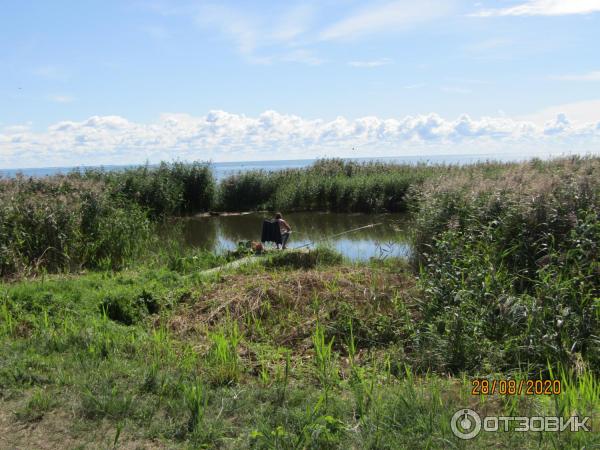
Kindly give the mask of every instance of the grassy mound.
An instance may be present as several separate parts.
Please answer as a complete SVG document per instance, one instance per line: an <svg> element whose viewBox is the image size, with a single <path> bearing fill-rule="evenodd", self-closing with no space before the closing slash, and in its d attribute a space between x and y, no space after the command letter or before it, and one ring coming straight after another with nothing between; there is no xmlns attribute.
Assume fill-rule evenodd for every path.
<svg viewBox="0 0 600 450"><path fill-rule="evenodd" d="M267 268L284 268L307 269L314 268L318 266L325 266L338 265L343 262L343 258L341 254L331 249L324 247L319 247L315 249L292 250L276 252L268 256L263 263Z"/></svg>

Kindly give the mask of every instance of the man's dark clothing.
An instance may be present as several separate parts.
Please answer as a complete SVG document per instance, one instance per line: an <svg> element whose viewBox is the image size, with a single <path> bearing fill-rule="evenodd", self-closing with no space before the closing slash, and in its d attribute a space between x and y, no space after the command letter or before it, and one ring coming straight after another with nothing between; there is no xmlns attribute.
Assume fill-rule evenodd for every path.
<svg viewBox="0 0 600 450"><path fill-rule="evenodd" d="M261 242L273 242L278 245L280 245L283 243L282 236L279 223L277 220L264 220L262 229Z"/></svg>

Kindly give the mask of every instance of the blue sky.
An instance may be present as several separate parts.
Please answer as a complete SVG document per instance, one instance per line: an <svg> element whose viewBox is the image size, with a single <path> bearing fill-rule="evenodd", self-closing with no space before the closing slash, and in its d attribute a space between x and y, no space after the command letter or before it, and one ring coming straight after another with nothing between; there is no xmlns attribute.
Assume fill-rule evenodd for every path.
<svg viewBox="0 0 600 450"><path fill-rule="evenodd" d="M378 0L374 1L324 0L318 2L147 0L93 1L22 1L3 4L0 22L0 167L155 162L162 159L203 160L278 159L324 156L355 156L471 152L598 152L600 134L600 0L522 0L490 1L432 0Z"/></svg>

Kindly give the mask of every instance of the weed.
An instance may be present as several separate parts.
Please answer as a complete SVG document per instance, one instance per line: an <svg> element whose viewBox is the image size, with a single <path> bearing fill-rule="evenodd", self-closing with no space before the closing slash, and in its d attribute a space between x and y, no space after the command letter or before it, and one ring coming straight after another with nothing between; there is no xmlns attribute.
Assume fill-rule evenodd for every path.
<svg viewBox="0 0 600 450"><path fill-rule="evenodd" d="M51 410L56 404L56 403L51 394L44 389L34 388L33 392L23 407L15 412L16 419L23 422L33 422L41 420L45 413Z"/></svg>
<svg viewBox="0 0 600 450"><path fill-rule="evenodd" d="M237 322L232 322L225 327L209 335L212 345L207 357L207 361L210 367L210 371L209 375L212 382L217 385L236 383L240 378L242 372L242 368L238 354L238 348L241 338L238 327Z"/></svg>
<svg viewBox="0 0 600 450"><path fill-rule="evenodd" d="M338 370L336 358L333 352L333 338L328 342L326 341L324 329L318 322L312 337L312 339L315 356L315 366L317 374L317 377L324 391L325 399L327 403L329 391L336 385L338 378Z"/></svg>
<svg viewBox="0 0 600 450"><path fill-rule="evenodd" d="M264 261L264 266L269 267L301 269L308 269L320 266L327 266L338 265L343 262L343 258L341 254L326 247L320 247L306 252L294 251L283 251L273 254Z"/></svg>
<svg viewBox="0 0 600 450"><path fill-rule="evenodd" d="M189 413L188 431L192 433L199 429L201 429L208 403L208 397L206 391L201 383L197 379L196 381L184 386L183 396L184 394L185 403Z"/></svg>

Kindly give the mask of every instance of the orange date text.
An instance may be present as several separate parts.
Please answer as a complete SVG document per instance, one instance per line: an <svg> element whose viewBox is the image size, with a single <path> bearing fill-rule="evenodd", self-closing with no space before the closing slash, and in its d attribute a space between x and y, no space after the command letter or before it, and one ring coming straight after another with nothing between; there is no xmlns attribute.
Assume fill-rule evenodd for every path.
<svg viewBox="0 0 600 450"><path fill-rule="evenodd" d="M510 379L484 379L478 378L471 381L472 386L471 395L560 395L562 391L560 380L534 380L524 379L520 380Z"/></svg>

